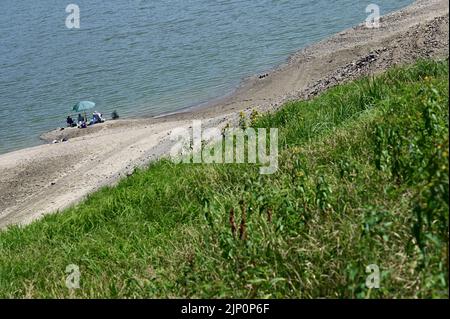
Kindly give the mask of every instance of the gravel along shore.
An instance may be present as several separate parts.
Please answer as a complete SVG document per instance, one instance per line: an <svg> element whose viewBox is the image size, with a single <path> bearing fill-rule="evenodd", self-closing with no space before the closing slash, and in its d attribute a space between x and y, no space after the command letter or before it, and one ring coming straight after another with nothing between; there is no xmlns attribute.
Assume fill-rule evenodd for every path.
<svg viewBox="0 0 450 319"><path fill-rule="evenodd" d="M57 212L82 200L85 196L103 186L112 184L133 171L135 167L143 166L167 153L171 145L168 135L176 127L189 127L194 119L201 119L203 127L236 124L241 111L248 114L254 109L264 112L275 110L287 101L298 99L308 99L333 86L370 74L377 74L395 65L411 63L420 58L448 58L449 48L449 5L447 0L419 0L404 9L382 17L380 29L370 29L361 24L308 47L291 56L286 63L264 74L255 76L245 82L231 95L205 105L162 117L112 121L83 130L75 129L56 130L42 135L43 139L49 141L67 139L66 142L38 146L0 155L0 229L12 224L27 224L45 214Z"/></svg>

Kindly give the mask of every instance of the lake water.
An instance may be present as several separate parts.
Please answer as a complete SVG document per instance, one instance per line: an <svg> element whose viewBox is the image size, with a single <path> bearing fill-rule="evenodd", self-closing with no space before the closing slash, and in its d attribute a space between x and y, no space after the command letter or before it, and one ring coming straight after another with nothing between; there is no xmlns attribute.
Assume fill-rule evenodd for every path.
<svg viewBox="0 0 450 319"><path fill-rule="evenodd" d="M351 0L168 0L122 0L100 1L76 0L67 1L49 0L0 0L0 153L38 144L40 134L65 124L65 118L78 100L91 100L97 103L97 109L108 116L115 109L121 117L156 115L201 103L231 92L243 78L264 71L281 63L292 53L303 47L365 20L368 14L364 10L371 1ZM68 15L65 10L70 1L80 7L80 29L67 29L65 22ZM377 0L382 15L409 4L413 0Z"/></svg>

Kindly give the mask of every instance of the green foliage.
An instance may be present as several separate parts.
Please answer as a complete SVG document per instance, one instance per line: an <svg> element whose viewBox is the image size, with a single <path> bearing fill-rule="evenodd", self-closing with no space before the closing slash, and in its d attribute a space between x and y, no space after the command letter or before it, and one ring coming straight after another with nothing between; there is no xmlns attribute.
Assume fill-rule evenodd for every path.
<svg viewBox="0 0 450 319"><path fill-rule="evenodd" d="M244 130L247 128L248 128L248 121L246 115L242 110L239 114L239 127Z"/></svg>
<svg viewBox="0 0 450 319"><path fill-rule="evenodd" d="M367 78L334 88L310 101L290 103L274 114L249 116L253 127L279 127L280 156L278 172L264 177L254 164L226 165L175 164L162 160L121 181L116 187L106 188L92 195L83 203L60 214L50 215L24 228L12 227L0 234L0 297L150 297L339 298L448 298L448 179L448 62L422 61L408 67L396 68L375 78ZM81 269L81 290L69 291L65 286L65 266L76 263ZM381 271L380 289L366 288L366 266L377 264ZM240 127L249 126L244 114Z"/></svg>

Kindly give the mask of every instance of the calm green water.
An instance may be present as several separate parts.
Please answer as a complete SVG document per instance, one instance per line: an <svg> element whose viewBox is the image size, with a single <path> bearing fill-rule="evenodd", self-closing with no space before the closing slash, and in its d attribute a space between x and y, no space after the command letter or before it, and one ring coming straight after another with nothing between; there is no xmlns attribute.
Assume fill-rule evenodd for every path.
<svg viewBox="0 0 450 319"><path fill-rule="evenodd" d="M41 133L65 124L65 118L76 101L87 99L98 103L97 109L108 116L115 108L122 117L159 114L198 104L231 92L243 78L266 70L284 61L290 54L303 47L365 20L367 16L365 9L371 1L351 0L290 0L121 0L103 1L71 0L80 7L81 28L69 30L65 25L67 2L54 0L0 0L0 153L40 143L38 137ZM377 0L382 15L413 2L411 0Z"/></svg>

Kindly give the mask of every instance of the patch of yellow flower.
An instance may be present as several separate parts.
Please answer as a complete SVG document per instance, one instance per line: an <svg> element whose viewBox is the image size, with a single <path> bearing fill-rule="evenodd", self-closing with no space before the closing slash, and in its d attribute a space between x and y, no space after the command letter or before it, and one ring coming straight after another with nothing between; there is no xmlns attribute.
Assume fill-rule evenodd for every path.
<svg viewBox="0 0 450 319"><path fill-rule="evenodd" d="M302 153L302 151L303 151L301 147L297 146L294 147L290 150L292 150L292 154L296 155Z"/></svg>

